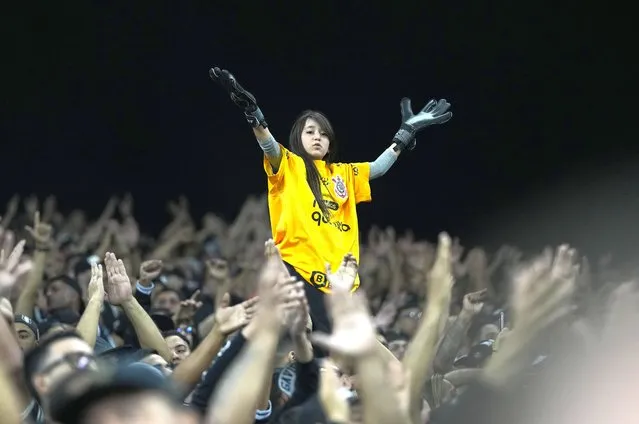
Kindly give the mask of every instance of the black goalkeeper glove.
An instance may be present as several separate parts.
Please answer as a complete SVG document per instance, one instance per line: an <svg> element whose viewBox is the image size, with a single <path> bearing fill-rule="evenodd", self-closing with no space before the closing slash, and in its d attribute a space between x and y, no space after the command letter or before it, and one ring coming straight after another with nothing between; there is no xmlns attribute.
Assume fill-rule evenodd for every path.
<svg viewBox="0 0 639 424"><path fill-rule="evenodd" d="M414 149L416 142L416 134L423 129L431 125L444 123L451 119L453 112L447 112L451 105L444 99L438 101L430 100L426 106L416 115L413 112L410 98L403 98L400 103L402 118L402 124L393 139L401 151Z"/></svg>
<svg viewBox="0 0 639 424"><path fill-rule="evenodd" d="M244 89L229 71L218 67L214 67L209 70L209 75L212 80L220 84L229 94L233 102L244 111L245 116L250 125L254 128L261 126L266 129L268 126L263 114L257 105L256 99L251 93Z"/></svg>

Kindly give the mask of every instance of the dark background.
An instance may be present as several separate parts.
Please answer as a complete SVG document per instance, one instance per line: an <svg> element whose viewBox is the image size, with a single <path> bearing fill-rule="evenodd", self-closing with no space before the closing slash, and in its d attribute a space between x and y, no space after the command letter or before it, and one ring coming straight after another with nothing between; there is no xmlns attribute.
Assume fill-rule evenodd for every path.
<svg viewBox="0 0 639 424"><path fill-rule="evenodd" d="M417 107L433 97L447 97L455 115L449 123L423 132L416 150L403 156L389 174L373 183L374 204L359 208L364 229L375 223L413 229L418 236L431 238L445 228L470 244L480 242L490 246L505 240L528 248L566 240L593 252L634 249L634 223L639 213L634 155L635 119L630 96L632 58L626 60L633 24L610 3L522 2L507 1L417 2L324 1L293 3L248 1L230 5L217 2L43 2L4 16L8 34L2 70L3 96L0 203L14 192L58 195L62 209L81 207L98 214L111 193L132 191L143 230L156 231L167 219L165 201L182 193L189 197L195 214L213 209L232 219L248 194L265 191L260 151L241 113L208 78L208 67L216 65L228 68L256 95L276 137L285 143L290 125L300 111L309 108L323 110L331 119L339 137L342 161L374 160L390 142L399 124L399 99L409 95Z"/></svg>

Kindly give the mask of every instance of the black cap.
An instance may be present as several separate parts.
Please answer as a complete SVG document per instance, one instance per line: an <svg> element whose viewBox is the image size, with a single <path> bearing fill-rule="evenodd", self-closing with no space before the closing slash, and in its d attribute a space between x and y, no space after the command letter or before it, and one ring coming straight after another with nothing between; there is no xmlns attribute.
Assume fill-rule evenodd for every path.
<svg viewBox="0 0 639 424"><path fill-rule="evenodd" d="M175 329L175 324L168 310L162 309L156 308L158 309L152 309L149 311L149 315L159 330L162 332L170 331Z"/></svg>
<svg viewBox="0 0 639 424"><path fill-rule="evenodd" d="M14 317L14 322L17 323L21 323L25 325L32 331L34 335L36 340L39 340L40 335L37 323L26 315L18 314L17 313Z"/></svg>
<svg viewBox="0 0 639 424"><path fill-rule="evenodd" d="M89 370L77 372L62 381L53 389L50 404L51 417L54 421L69 424L78 423L86 411L95 403L114 395L151 391L165 395L169 401L173 402L177 405L181 405L179 393L169 380L164 377L160 371L149 365L140 362L122 366L94 371Z"/></svg>
<svg viewBox="0 0 639 424"><path fill-rule="evenodd" d="M46 287L54 282L59 281L69 286L78 294L80 303L80 315L84 312L86 305L83 298L83 292L77 280L66 275L59 275L49 279L46 283L45 288L45 294L46 292Z"/></svg>

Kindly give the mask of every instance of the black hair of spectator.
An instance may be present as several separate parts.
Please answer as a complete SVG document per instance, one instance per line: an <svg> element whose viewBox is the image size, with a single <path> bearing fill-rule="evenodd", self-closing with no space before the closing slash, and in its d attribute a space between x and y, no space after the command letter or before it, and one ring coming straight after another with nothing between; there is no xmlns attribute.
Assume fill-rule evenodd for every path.
<svg viewBox="0 0 639 424"><path fill-rule="evenodd" d="M77 276L87 271L91 271L91 264L89 261L90 256L83 255L79 255L78 261L74 264L73 270L73 274L77 279Z"/></svg>
<svg viewBox="0 0 639 424"><path fill-rule="evenodd" d="M39 397L32 382L33 377L43 369L43 364L49 353L51 346L59 341L72 338L83 340L81 336L75 331L65 331L52 334L39 340L39 344L32 349L26 352L24 356L23 368L25 381L27 387L35 399L39 401Z"/></svg>
<svg viewBox="0 0 639 424"><path fill-rule="evenodd" d="M49 285L57 281L61 281L63 283L67 285L71 288L78 294L79 306L79 313L82 314L86 306L83 299L83 293L82 289L76 279L65 275L57 275L47 280L45 284L45 293L48 286Z"/></svg>
<svg viewBox="0 0 639 424"><path fill-rule="evenodd" d="M115 398L123 401L120 408L116 411L123 420L129 416L135 406L136 395L148 393L155 393L163 396L176 407L181 406L176 388L153 367L145 364L132 364L123 366L109 367L99 370L84 370L71 374L57 385L54 389L51 411L53 419L66 424L87 424L87 415L91 407L103 401Z"/></svg>
<svg viewBox="0 0 639 424"><path fill-rule="evenodd" d="M165 271L163 273L164 276L175 276L182 279L186 279L186 275L181 269L177 268L174 269Z"/></svg>
<svg viewBox="0 0 639 424"><path fill-rule="evenodd" d="M156 296L163 293L168 292L172 292L176 294L177 294L178 298L182 300L184 298L181 292L172 288L164 286L165 285L160 285L160 289L157 294Z"/></svg>
<svg viewBox="0 0 639 424"><path fill-rule="evenodd" d="M187 337L181 333L176 330L170 330L162 333L163 338L165 339L171 336L177 336L183 340L187 345L190 348L192 348L191 344Z"/></svg>
<svg viewBox="0 0 639 424"><path fill-rule="evenodd" d="M161 308L154 308L149 311L149 315L157 327L161 332L175 330L175 324L169 311L165 309Z"/></svg>

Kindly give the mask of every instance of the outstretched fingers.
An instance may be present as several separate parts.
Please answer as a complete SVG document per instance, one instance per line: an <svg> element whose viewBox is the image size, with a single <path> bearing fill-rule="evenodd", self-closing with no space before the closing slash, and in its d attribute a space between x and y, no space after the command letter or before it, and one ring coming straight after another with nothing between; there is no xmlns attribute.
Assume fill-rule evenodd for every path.
<svg viewBox="0 0 639 424"><path fill-rule="evenodd" d="M412 111L411 99L406 97L405 97L400 100L400 105L402 120L404 122L414 116L413 109Z"/></svg>

